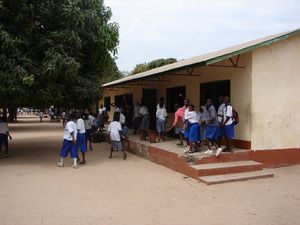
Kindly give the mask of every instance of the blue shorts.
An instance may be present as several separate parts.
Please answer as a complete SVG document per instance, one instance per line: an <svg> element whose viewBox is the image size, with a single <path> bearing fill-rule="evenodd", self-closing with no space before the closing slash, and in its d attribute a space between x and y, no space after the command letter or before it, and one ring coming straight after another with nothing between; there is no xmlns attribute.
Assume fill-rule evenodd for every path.
<svg viewBox="0 0 300 225"><path fill-rule="evenodd" d="M215 126L207 125L206 128L206 138L212 140L217 140L219 135L219 126Z"/></svg>
<svg viewBox="0 0 300 225"><path fill-rule="evenodd" d="M63 145L60 151L60 157L64 157L63 158L67 157L69 152L70 152L71 158L77 158L78 156L77 152L77 148L76 145L73 144L73 142L65 139L63 141Z"/></svg>
<svg viewBox="0 0 300 225"><path fill-rule="evenodd" d="M219 137L224 137L230 139L232 139L234 136L234 125L233 123L230 125L226 125L223 127L219 127Z"/></svg>
<svg viewBox="0 0 300 225"><path fill-rule="evenodd" d="M164 120L157 118L156 121L156 128L158 133L164 132L165 130L165 120Z"/></svg>
<svg viewBox="0 0 300 225"><path fill-rule="evenodd" d="M199 142L201 138L200 131L200 127L199 123L194 123L190 125L189 132L189 141L192 142Z"/></svg>
<svg viewBox="0 0 300 225"><path fill-rule="evenodd" d="M85 152L87 151L86 142L86 137L85 133L82 133L82 134L78 132L77 134L77 138L76 142L77 150L78 152L78 148L81 152Z"/></svg>

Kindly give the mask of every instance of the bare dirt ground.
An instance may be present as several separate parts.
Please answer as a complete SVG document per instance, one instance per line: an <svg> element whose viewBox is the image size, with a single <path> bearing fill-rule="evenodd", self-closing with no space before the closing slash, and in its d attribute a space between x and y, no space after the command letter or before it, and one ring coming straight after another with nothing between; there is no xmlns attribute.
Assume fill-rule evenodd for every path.
<svg viewBox="0 0 300 225"><path fill-rule="evenodd" d="M0 195L0 225L38 225L42 224L51 225L134 225L191 225L195 224L216 225L227 224L250 225L254 224L265 225L285 225L300 224L300 166L287 167L271 170L276 174L274 178L208 186L180 174L131 154L125 162L120 154L115 154L112 160L107 159L109 152L109 144L94 144L94 151L89 151L87 155L88 164L77 169L71 169L71 159L66 159L66 167L60 169L56 166L59 159L59 151L62 141L63 130L61 124L39 123L37 119L30 122L28 118L19 123L10 125L13 140L10 144L10 158L0 160L0 178L1 182Z"/></svg>

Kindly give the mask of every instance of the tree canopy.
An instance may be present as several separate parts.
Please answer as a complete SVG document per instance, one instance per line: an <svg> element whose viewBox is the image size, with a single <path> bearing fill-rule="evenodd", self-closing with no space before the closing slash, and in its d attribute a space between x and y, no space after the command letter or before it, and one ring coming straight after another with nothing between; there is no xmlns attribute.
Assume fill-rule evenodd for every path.
<svg viewBox="0 0 300 225"><path fill-rule="evenodd" d="M173 58L162 59L161 57L161 59L157 59L152 61L148 63L145 63L137 64L133 70L130 74L131 75L132 75L143 72L159 67L176 62L177 62L177 59Z"/></svg>
<svg viewBox="0 0 300 225"><path fill-rule="evenodd" d="M0 0L0 107L11 107L21 105L44 107L53 104L60 107L85 107L94 102L101 96L101 83L120 78L121 74L116 66L114 55L116 55L119 42L119 28L117 23L111 22L112 13L110 8L105 6L102 0L61 0L57 1L49 0Z"/></svg>

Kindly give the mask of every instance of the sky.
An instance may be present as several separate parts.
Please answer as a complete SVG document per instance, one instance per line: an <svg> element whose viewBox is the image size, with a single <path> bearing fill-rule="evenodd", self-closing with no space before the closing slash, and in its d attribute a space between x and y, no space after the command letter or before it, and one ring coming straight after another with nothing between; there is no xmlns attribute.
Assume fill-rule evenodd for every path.
<svg viewBox="0 0 300 225"><path fill-rule="evenodd" d="M147 62L156 59L173 57L179 60L184 59L203 54L262 37L295 29L300 27L300 0L207 0L106 0L105 5L111 7L113 15L112 21L118 23L120 27L120 43L118 48L117 63L120 71L131 71L136 64Z"/></svg>

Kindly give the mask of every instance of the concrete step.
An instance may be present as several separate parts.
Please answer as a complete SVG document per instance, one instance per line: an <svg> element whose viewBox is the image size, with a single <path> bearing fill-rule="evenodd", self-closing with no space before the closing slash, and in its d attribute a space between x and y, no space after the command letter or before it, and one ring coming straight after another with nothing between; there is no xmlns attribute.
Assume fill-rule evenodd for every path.
<svg viewBox="0 0 300 225"><path fill-rule="evenodd" d="M216 152L213 152L213 154L206 154L203 152L198 152L186 154L184 154L182 152L181 156L186 158L186 162L189 163L199 164L208 163L230 162L235 161L247 160L251 160L250 154L253 151L249 150L233 149L235 150L232 152L222 152L220 156L219 157L215 157Z"/></svg>
<svg viewBox="0 0 300 225"><path fill-rule="evenodd" d="M245 161L238 161L219 163L211 163L201 164L191 165L189 166L197 170L198 170L198 176L204 176L217 175L235 173L245 172L262 170L263 166L261 163L249 160Z"/></svg>
<svg viewBox="0 0 300 225"><path fill-rule="evenodd" d="M240 173L236 173L223 175L219 175L207 176L199 177L198 180L207 184L208 185L224 183L233 182L250 180L264 178L274 177L274 174L264 170L260 171L246 172Z"/></svg>

